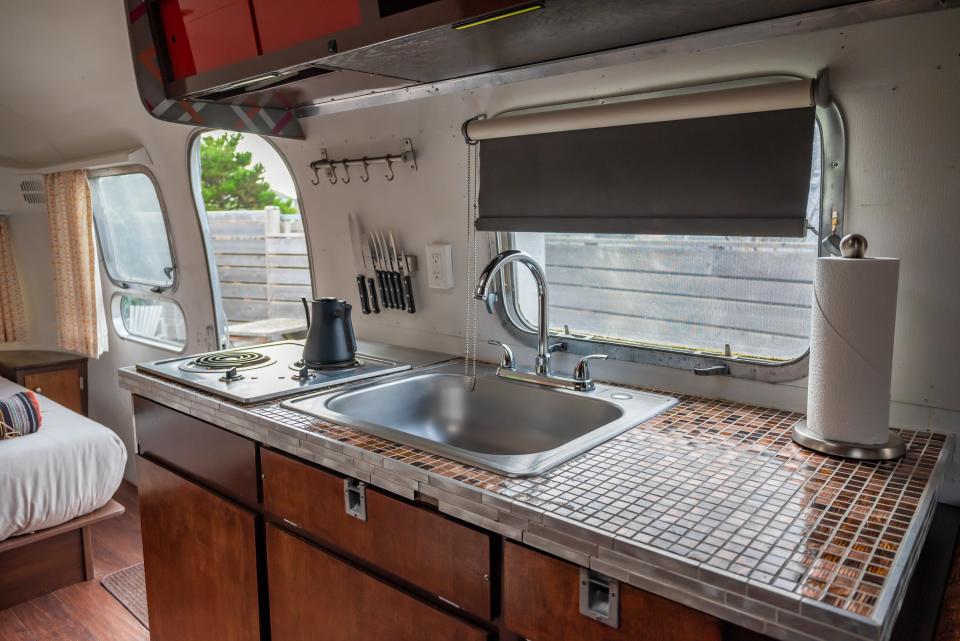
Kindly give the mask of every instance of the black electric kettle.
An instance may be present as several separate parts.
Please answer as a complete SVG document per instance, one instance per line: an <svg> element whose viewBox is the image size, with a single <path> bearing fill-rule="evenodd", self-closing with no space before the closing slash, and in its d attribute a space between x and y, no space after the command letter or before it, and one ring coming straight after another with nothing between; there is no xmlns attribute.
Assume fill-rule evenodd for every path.
<svg viewBox="0 0 960 641"><path fill-rule="evenodd" d="M351 305L345 301L332 297L324 297L308 302L306 298L302 299L308 325L308 330L303 352L303 362L305 366L318 369L356 366L356 340L351 319Z"/></svg>

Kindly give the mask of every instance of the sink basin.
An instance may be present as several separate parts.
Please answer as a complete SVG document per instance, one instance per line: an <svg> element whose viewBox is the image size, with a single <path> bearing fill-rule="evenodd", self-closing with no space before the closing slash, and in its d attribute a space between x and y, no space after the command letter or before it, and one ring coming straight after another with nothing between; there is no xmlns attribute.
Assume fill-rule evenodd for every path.
<svg viewBox="0 0 960 641"><path fill-rule="evenodd" d="M466 388L462 365L447 364L390 377L329 393L323 393L285 402L282 406L465 463L510 476L530 476L542 473L664 411L678 402L671 397L604 385L590 392L560 390L498 378L493 367L478 365L476 385L471 392Z"/></svg>

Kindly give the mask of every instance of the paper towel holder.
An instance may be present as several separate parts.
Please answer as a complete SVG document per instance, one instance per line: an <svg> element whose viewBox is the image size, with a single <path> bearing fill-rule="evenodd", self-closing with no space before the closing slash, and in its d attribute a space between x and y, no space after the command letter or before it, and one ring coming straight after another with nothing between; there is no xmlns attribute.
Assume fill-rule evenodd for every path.
<svg viewBox="0 0 960 641"><path fill-rule="evenodd" d="M793 428L792 437L795 442L803 447L825 454L859 460L872 461L882 461L900 458L906 453L905 445L898 432L890 430L888 439L886 443L868 445L829 440L813 433L809 430L806 420L800 420Z"/></svg>
<svg viewBox="0 0 960 641"><path fill-rule="evenodd" d="M792 437L795 442L803 447L825 454L859 460L874 461L892 460L902 457L906 452L905 445L899 433L888 429L888 439L885 443L875 444L860 444L826 439L810 430L806 420L802 419L793 427ZM864 259L868 245L867 238L856 233L844 236L840 241L838 247L843 259L851 260Z"/></svg>

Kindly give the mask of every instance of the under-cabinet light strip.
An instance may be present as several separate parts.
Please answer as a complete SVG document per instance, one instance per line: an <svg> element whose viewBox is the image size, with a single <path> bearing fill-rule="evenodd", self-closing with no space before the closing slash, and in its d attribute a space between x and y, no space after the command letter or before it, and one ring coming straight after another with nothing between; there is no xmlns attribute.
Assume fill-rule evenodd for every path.
<svg viewBox="0 0 960 641"><path fill-rule="evenodd" d="M544 3L536 3L524 7L496 14L486 16L478 19L460 23L453 26L454 30L464 30L512 17L543 9Z"/></svg>

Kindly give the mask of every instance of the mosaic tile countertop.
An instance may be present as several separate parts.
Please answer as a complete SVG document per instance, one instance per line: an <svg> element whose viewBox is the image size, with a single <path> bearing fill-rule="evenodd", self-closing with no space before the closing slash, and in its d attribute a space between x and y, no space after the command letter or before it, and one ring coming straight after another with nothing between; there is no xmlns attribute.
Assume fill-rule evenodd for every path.
<svg viewBox="0 0 960 641"><path fill-rule="evenodd" d="M447 514L731 622L784 641L882 641L888 638L932 517L936 496L954 442L942 433L901 430L908 454L896 462L870 463L833 458L802 449L791 441L790 430L802 414L682 395L677 406L541 476L524 479L507 478L286 409L272 402L243 407L128 368L120 371L120 384L129 391L407 498L430 502Z"/></svg>

